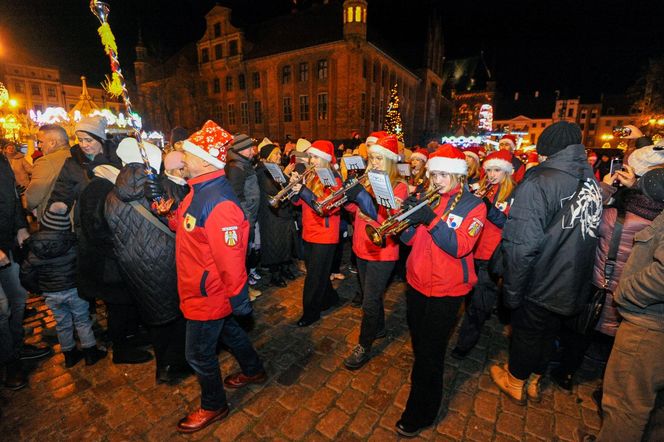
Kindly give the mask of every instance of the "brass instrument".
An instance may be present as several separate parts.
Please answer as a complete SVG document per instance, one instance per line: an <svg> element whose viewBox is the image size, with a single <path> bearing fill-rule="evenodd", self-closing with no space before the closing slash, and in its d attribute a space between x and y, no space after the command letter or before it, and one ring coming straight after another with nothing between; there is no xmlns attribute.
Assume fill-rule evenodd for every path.
<svg viewBox="0 0 664 442"><path fill-rule="evenodd" d="M347 202L348 198L346 194L348 190L356 185L363 185L368 178L368 172L365 172L360 178L351 178L346 181L341 188L333 192L321 201L314 201L312 209L320 216L322 216L326 213L328 213L334 209L341 206Z"/></svg>
<svg viewBox="0 0 664 442"><path fill-rule="evenodd" d="M271 197L268 201L269 205L275 208L279 206L281 202L292 199L291 198L297 194L293 189L296 185L300 184L304 184L311 174L315 172L315 167L312 165L307 167L307 168L297 180L288 184L288 185L284 187L275 195Z"/></svg>
<svg viewBox="0 0 664 442"><path fill-rule="evenodd" d="M418 204L407 210L402 209L397 213L388 218L377 228L369 224L366 225L365 230L368 237L376 246L385 247L386 243L386 237L392 235L398 234L410 226L409 216L421 208L426 205L430 205L434 206L438 204L440 197L439 191L441 187L437 186L426 192L424 196Z"/></svg>

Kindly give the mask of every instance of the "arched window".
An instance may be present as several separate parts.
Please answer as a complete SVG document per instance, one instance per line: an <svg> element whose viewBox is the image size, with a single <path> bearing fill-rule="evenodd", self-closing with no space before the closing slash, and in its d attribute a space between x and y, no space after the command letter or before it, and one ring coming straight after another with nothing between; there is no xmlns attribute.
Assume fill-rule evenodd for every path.
<svg viewBox="0 0 664 442"><path fill-rule="evenodd" d="M359 23L362 19L362 13L361 8L360 6L356 6L355 9L355 21Z"/></svg>
<svg viewBox="0 0 664 442"><path fill-rule="evenodd" d="M350 6L347 10L347 21L348 23L352 23L353 21L353 8L351 7Z"/></svg>

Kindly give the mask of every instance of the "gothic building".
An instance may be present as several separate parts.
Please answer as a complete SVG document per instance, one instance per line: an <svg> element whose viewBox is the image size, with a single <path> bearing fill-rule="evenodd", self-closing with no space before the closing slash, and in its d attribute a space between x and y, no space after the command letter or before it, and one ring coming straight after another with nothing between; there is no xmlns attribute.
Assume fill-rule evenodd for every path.
<svg viewBox="0 0 664 442"><path fill-rule="evenodd" d="M142 43L138 44L135 68L139 97L138 104L146 125L166 131L178 124L193 129L209 117L231 132L246 132L257 138L265 136L277 140L293 137L336 139L348 138L353 130L365 135L381 128L391 86L397 85L407 143L420 142L422 136L440 133L443 129L441 118L443 48L441 22L436 12L429 15L427 38L415 52L423 54L408 66L378 41L383 41L377 32L375 39L369 26L371 14L366 0L316 2L312 7L243 29L233 25L231 9L217 5L206 15L206 32L195 44L185 48L165 63L151 62Z"/></svg>

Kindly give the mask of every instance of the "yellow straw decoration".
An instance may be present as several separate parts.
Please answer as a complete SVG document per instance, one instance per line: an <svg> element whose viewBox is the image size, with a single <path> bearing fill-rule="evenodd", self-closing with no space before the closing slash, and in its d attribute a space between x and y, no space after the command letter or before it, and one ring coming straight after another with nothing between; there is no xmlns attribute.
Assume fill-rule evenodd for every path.
<svg viewBox="0 0 664 442"><path fill-rule="evenodd" d="M113 72L110 81L107 76L107 82L103 84L104 89L111 95L115 97L120 97L123 93L123 86L119 76L116 72Z"/></svg>
<svg viewBox="0 0 664 442"><path fill-rule="evenodd" d="M108 23L103 23L98 29L98 34L100 35L103 46L106 54L109 55L112 53L117 53L117 47L114 36Z"/></svg>

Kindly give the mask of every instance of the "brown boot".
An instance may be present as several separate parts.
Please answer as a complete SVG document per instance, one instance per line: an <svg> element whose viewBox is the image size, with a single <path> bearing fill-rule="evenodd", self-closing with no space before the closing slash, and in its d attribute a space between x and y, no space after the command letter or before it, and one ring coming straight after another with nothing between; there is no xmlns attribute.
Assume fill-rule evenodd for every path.
<svg viewBox="0 0 664 442"><path fill-rule="evenodd" d="M490 368L490 374L493 381L499 388L504 393L510 398L520 405L526 405L526 399L524 390L525 384L525 380L520 380L514 377L506 366L495 365Z"/></svg>
<svg viewBox="0 0 664 442"><path fill-rule="evenodd" d="M540 382L542 375L532 373L530 377L528 383L526 391L528 400L537 403L541 402Z"/></svg>

